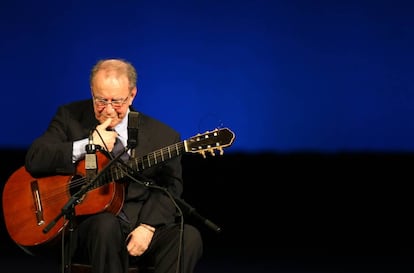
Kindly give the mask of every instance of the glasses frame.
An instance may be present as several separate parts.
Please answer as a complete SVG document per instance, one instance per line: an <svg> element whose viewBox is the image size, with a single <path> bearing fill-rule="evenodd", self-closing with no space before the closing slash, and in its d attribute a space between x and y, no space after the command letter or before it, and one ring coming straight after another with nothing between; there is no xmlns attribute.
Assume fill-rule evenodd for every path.
<svg viewBox="0 0 414 273"><path fill-rule="evenodd" d="M129 93L128 96L126 98L122 99L112 100L110 101L106 99L100 98L98 98L93 95L92 94L95 106L100 109L104 109L105 108L110 104L112 108L117 109L121 108L127 101L129 99L130 95Z"/></svg>

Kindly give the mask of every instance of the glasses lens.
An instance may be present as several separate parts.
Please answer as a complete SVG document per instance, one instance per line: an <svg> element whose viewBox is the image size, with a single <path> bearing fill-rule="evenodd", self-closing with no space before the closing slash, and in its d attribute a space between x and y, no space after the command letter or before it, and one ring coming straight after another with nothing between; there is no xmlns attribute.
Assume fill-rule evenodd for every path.
<svg viewBox="0 0 414 273"><path fill-rule="evenodd" d="M96 106L100 107L104 107L107 103L106 101L99 99L95 99L95 102Z"/></svg>
<svg viewBox="0 0 414 273"><path fill-rule="evenodd" d="M118 108L122 106L124 100L116 100L111 102L113 107L116 108Z"/></svg>
<svg viewBox="0 0 414 273"><path fill-rule="evenodd" d="M114 100L110 101L110 102L104 99L99 98L95 98L94 100L97 107L101 108L106 107L109 103L114 108L119 108L127 101L128 97L124 99Z"/></svg>

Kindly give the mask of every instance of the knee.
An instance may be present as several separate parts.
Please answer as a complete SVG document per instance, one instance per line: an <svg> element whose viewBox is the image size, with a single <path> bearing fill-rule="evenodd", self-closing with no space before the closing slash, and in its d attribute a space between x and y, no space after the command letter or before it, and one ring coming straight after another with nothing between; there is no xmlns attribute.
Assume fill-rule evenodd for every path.
<svg viewBox="0 0 414 273"><path fill-rule="evenodd" d="M184 230L184 246L186 250L187 251L194 254L197 257L201 257L201 256L203 252L203 242L202 237L198 229L197 230L194 226L186 224Z"/></svg>
<svg viewBox="0 0 414 273"><path fill-rule="evenodd" d="M94 236L100 236L98 237L104 238L109 236L113 237L114 235L119 233L120 229L120 225L118 220L115 215L114 215L110 213L100 213L102 214L97 214L92 217L94 217L93 222L93 227L90 231L96 235Z"/></svg>

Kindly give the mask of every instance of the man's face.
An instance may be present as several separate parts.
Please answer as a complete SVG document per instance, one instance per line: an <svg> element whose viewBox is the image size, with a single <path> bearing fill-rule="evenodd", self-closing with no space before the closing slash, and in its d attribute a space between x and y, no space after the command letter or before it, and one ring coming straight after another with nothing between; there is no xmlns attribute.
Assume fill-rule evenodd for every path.
<svg viewBox="0 0 414 273"><path fill-rule="evenodd" d="M99 71L95 76L93 80L92 93L94 104L94 110L96 119L102 124L107 118L113 118L110 127L113 128L122 121L122 119L126 116L128 108L132 103L137 91L136 87L131 90L130 91L128 79L125 75L117 75L116 73L109 71Z"/></svg>

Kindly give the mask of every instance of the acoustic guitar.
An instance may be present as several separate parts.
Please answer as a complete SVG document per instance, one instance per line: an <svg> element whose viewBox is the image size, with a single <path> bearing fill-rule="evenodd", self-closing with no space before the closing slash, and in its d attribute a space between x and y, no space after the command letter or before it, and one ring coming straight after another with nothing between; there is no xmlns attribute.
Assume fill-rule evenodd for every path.
<svg viewBox="0 0 414 273"><path fill-rule="evenodd" d="M42 177L32 177L23 166L15 171L6 182L3 192L3 212L7 231L14 242L20 246L25 247L39 246L50 242L59 237L70 221L65 217L57 217L74 195L78 194L81 189L87 188L74 207L75 216L84 216L106 211L117 214L122 207L124 200L124 183L118 181L127 175L128 170L133 170L138 172L185 153L201 153L205 159L207 153L214 155L218 151L223 155L223 148L230 146L234 142L235 134L227 128L221 128L201 134L197 134L193 137L161 149L139 158L132 158L127 164L128 168L120 164L109 164L110 161L107 156L98 151L98 173L94 179L86 179L84 160L78 162L75 175L61 175ZM45 229L52 222L56 223L45 233ZM105 168L106 164L110 168Z"/></svg>

